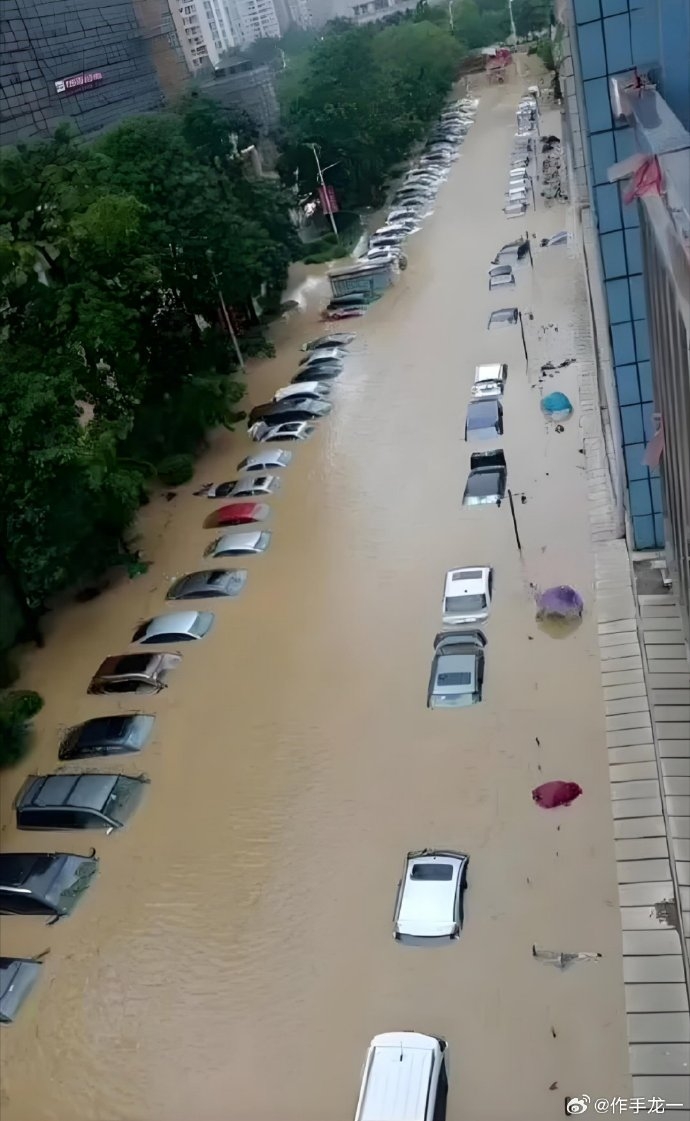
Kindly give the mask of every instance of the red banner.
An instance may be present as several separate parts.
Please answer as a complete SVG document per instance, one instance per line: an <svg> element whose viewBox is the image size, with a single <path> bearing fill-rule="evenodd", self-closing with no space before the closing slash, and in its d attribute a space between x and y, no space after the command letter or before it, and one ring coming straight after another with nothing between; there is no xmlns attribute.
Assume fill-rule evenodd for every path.
<svg viewBox="0 0 690 1121"><path fill-rule="evenodd" d="M333 214L338 212L339 207L335 191L332 186L319 186L318 192L322 210L324 214Z"/></svg>

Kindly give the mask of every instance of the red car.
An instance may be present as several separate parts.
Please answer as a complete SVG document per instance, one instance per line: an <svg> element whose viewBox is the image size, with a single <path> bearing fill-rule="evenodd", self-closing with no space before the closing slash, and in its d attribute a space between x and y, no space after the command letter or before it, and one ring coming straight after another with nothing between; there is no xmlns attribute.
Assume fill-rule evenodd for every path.
<svg viewBox="0 0 690 1121"><path fill-rule="evenodd" d="M327 307L322 313L320 318L324 321L337 320L363 316L368 309L366 305L354 305L352 306L345 306L328 309Z"/></svg>
<svg viewBox="0 0 690 1121"><path fill-rule="evenodd" d="M213 528L223 526L235 526L249 524L262 521L269 515L269 505L261 503L245 502L226 505L212 512L206 519L203 525L207 528Z"/></svg>

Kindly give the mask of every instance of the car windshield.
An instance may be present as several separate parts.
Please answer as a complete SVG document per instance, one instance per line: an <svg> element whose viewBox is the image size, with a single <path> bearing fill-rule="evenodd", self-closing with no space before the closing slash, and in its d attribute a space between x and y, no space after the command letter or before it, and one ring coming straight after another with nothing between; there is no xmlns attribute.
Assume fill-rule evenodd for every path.
<svg viewBox="0 0 690 1121"><path fill-rule="evenodd" d="M468 497L484 498L500 496L503 489L503 473L501 469L491 468L479 468L472 471L468 477L466 488L466 493Z"/></svg>
<svg viewBox="0 0 690 1121"><path fill-rule="evenodd" d="M499 416L499 412L494 401L473 404L468 408L467 415L467 426L468 430L479 430L489 428L497 428Z"/></svg>
<svg viewBox="0 0 690 1121"><path fill-rule="evenodd" d="M450 881L453 877L453 866L448 864L435 863L426 863L414 864L411 870L411 878L418 881Z"/></svg>
<svg viewBox="0 0 690 1121"><path fill-rule="evenodd" d="M445 611L448 613L471 614L485 609L487 602L486 597L482 594L470 594L463 596L454 596L446 598L445 605Z"/></svg>
<svg viewBox="0 0 690 1121"><path fill-rule="evenodd" d="M110 819L120 825L124 825L136 808L142 796L144 783L140 780L124 776L120 776L117 780L103 807L103 813Z"/></svg>

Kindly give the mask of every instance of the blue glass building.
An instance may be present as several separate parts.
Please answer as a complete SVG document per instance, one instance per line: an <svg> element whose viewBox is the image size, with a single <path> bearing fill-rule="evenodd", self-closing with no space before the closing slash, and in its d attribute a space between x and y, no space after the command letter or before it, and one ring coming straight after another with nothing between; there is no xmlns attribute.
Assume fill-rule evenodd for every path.
<svg viewBox="0 0 690 1121"><path fill-rule="evenodd" d="M626 508L631 543L636 550L666 548L687 621L690 590L690 370L688 355L690 324L690 0L567 0L562 16L566 28L564 86L571 153L580 145L581 206L590 207L596 233L607 314L619 437L625 474ZM624 204L631 180L611 182L610 168L637 153L656 158L663 177L663 196ZM646 446L657 430L659 414L663 422L665 448L659 468L649 469L643 461Z"/></svg>

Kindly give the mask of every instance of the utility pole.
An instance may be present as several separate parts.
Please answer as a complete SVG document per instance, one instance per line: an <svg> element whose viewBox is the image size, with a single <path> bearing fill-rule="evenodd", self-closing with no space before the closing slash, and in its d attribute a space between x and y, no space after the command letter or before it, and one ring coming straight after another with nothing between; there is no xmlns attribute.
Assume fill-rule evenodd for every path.
<svg viewBox="0 0 690 1121"><path fill-rule="evenodd" d="M242 372L246 374L246 368L233 325L223 296L218 277L212 263L212 254L209 250L207 254L211 265L211 271L218 295L225 323L232 340L237 359Z"/></svg>
<svg viewBox="0 0 690 1121"><path fill-rule="evenodd" d="M452 35L454 32L454 21L453 4L453 0L448 0L448 8L449 24L449 28Z"/></svg>
<svg viewBox="0 0 690 1121"><path fill-rule="evenodd" d="M318 181L322 189L322 204L328 200L327 191L322 169L319 158L316 144L308 144L307 146L312 150L316 164ZM329 202L328 205L328 214L333 232L338 241L339 237L337 226Z"/></svg>

